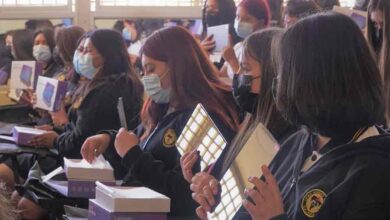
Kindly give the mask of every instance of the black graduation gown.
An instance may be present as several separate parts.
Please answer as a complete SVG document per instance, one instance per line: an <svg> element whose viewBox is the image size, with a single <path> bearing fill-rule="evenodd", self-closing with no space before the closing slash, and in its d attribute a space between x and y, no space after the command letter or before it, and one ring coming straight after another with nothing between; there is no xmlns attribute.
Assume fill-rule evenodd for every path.
<svg viewBox="0 0 390 220"><path fill-rule="evenodd" d="M285 215L274 218L282 220L291 219L300 220L306 219L335 220L340 219L344 220L375 219L390 219L390 172L390 135L383 133L378 136L370 137L358 143L344 144L349 141L339 143L335 142L327 144L319 152L322 156L316 163L305 172L301 172L304 161L311 155L317 140L316 136L305 130L301 130L289 138L284 144L271 164L270 168L278 183L284 201ZM245 208L241 207L233 219L251 219Z"/></svg>
<svg viewBox="0 0 390 220"><path fill-rule="evenodd" d="M171 198L171 209L170 216L177 216L190 218L195 216L195 210L197 206L196 202L192 199L190 185L183 177L180 164L180 154L175 145L177 139L180 135L192 113L194 109L182 111L176 111L168 114L161 119L155 129L146 140L140 143L140 145L133 148L127 153L121 161L122 165L126 171L124 179L124 185L139 186L145 186L165 195ZM225 125L219 117L211 113L211 117L226 140L230 142L235 134L229 127ZM111 161L120 160L112 143L106 151L104 155L107 160ZM143 128L141 124L135 132L138 136L142 136ZM116 131L110 131L111 139L113 143L116 135ZM118 166L113 169L122 169ZM198 169L194 172L199 172L199 166Z"/></svg>

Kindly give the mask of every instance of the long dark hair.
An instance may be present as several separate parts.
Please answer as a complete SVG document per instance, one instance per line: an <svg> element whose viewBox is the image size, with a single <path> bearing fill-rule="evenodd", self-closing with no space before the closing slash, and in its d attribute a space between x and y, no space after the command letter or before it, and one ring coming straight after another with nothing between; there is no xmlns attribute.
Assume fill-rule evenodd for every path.
<svg viewBox="0 0 390 220"><path fill-rule="evenodd" d="M21 29L17 30L15 30L12 35L13 43L13 49L15 52L15 60L20 60L25 61L30 60L34 60L33 53L32 55L33 45L33 32L29 30Z"/></svg>
<svg viewBox="0 0 390 220"><path fill-rule="evenodd" d="M177 100L178 105L177 110L186 110L193 109L198 103L202 103L207 110L215 113L220 116L221 120L233 130L237 130L239 123L237 108L234 102L232 95L231 87L221 82L218 77L217 70L211 62L194 37L186 30L180 27L172 27L159 30L150 36L146 41L141 51L141 56L145 55L154 59L167 63L171 72L171 83L173 94L173 99ZM147 126L149 130L153 129L166 112L166 105L157 104L150 99L145 104L141 116L143 121Z"/></svg>
<svg viewBox="0 0 390 220"><path fill-rule="evenodd" d="M371 0L368 7L367 35L368 40L371 46L375 49L378 56L378 61L381 74L384 80L385 89L386 109L386 115L387 125L390 121L390 2L387 0ZM371 19L371 13L378 10L383 12L383 26L382 31L383 35L381 41L376 37L376 29L374 23Z"/></svg>
<svg viewBox="0 0 390 220"><path fill-rule="evenodd" d="M82 85L79 89L82 97L86 97L89 92L107 82L108 81L113 81L113 83L122 84L129 84L131 89L129 92L133 98L132 102L136 99L138 103L142 103L143 89L142 83L131 66L128 56L125 43L121 35L117 31L109 29L100 29L86 33L85 36L80 39L80 43L84 39L90 39L90 40L98 52L102 57L104 61L102 67L94 77L93 79Z"/></svg>
<svg viewBox="0 0 390 220"><path fill-rule="evenodd" d="M327 137L347 137L361 128L371 126L384 121L384 103L382 82L378 68L374 59L374 54L370 49L360 29L353 20L346 16L341 14L330 12L310 16L300 21L288 29L280 39L275 56L277 60L277 71L280 77L277 86L277 104L278 108L284 116L295 124L305 125L314 132Z"/></svg>
<svg viewBox="0 0 390 220"><path fill-rule="evenodd" d="M69 66L72 65L73 57L76 50L78 46L79 40L85 33L85 31L82 27L76 26L72 26L68 27L65 27L59 28L56 34L56 39L55 39L58 50L60 54L60 56L65 65Z"/></svg>
<svg viewBox="0 0 390 220"><path fill-rule="evenodd" d="M241 150L242 148L258 125L260 123L264 124L267 128L275 137L277 139L281 138L282 133L289 127L288 123L284 120L278 111L277 111L273 96L272 89L273 79L277 76L271 54L272 43L275 37L282 33L282 29L278 28L267 28L254 33L247 38L243 43L243 52L245 56L249 56L256 60L261 65L261 80L259 93L255 112L250 115L248 114L241 126L240 130L232 142L228 152L227 153L223 163L222 174L229 168L231 163Z"/></svg>

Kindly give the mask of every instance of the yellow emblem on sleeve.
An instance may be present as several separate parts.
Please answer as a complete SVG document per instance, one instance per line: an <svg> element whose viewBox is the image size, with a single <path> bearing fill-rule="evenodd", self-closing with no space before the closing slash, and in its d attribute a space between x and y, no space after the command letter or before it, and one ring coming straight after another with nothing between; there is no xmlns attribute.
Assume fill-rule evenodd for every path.
<svg viewBox="0 0 390 220"><path fill-rule="evenodd" d="M163 141L163 146L167 148L169 148L175 146L177 140L177 136L175 130L174 130L170 128L166 130L164 134Z"/></svg>
<svg viewBox="0 0 390 220"><path fill-rule="evenodd" d="M301 207L303 212L306 216L310 218L314 218L315 216L320 210L324 203L326 197L326 193L323 191L319 189L312 189L306 193L302 200Z"/></svg>

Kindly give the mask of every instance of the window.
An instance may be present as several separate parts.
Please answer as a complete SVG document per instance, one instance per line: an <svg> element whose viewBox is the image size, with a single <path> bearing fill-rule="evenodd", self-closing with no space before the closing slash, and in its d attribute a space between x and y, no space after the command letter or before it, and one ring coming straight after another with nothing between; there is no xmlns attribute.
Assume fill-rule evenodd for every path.
<svg viewBox="0 0 390 220"><path fill-rule="evenodd" d="M102 6L197 6L199 5L201 1L199 0L100 0L99 3Z"/></svg>
<svg viewBox="0 0 390 220"><path fill-rule="evenodd" d="M0 0L0 6L13 6L11 7L18 6L64 6L68 5L68 0Z"/></svg>

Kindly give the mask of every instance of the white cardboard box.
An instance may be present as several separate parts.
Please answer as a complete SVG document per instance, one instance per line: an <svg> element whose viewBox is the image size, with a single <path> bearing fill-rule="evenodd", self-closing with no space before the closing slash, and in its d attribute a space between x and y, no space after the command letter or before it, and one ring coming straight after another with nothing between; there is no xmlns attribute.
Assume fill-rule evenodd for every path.
<svg viewBox="0 0 390 220"><path fill-rule="evenodd" d="M170 212L170 198L166 197L166 196L145 187L113 187L105 185L99 182L96 182L96 201L103 207L108 210L112 212L119 212L142 213L166 213Z"/></svg>
<svg viewBox="0 0 390 220"><path fill-rule="evenodd" d="M41 76L39 76L36 89L37 101L35 107L46 110L54 112L58 111L61 107L61 103L66 94L67 90L67 82L60 81L55 79Z"/></svg>
<svg viewBox="0 0 390 220"><path fill-rule="evenodd" d="M70 159L64 158L64 167L66 175L69 181L72 180L93 180L106 181L110 182L111 181L115 181L113 171L113 169L108 162L103 159L99 160L92 164L90 164L84 160L76 159Z"/></svg>
<svg viewBox="0 0 390 220"><path fill-rule="evenodd" d="M9 86L10 92L9 97L15 99L15 100L19 100L21 95L21 91L26 89L30 89L34 90L36 86L37 80L39 75L41 75L43 70L43 66L42 64L35 61L13 61L12 63L10 81L10 88Z"/></svg>

